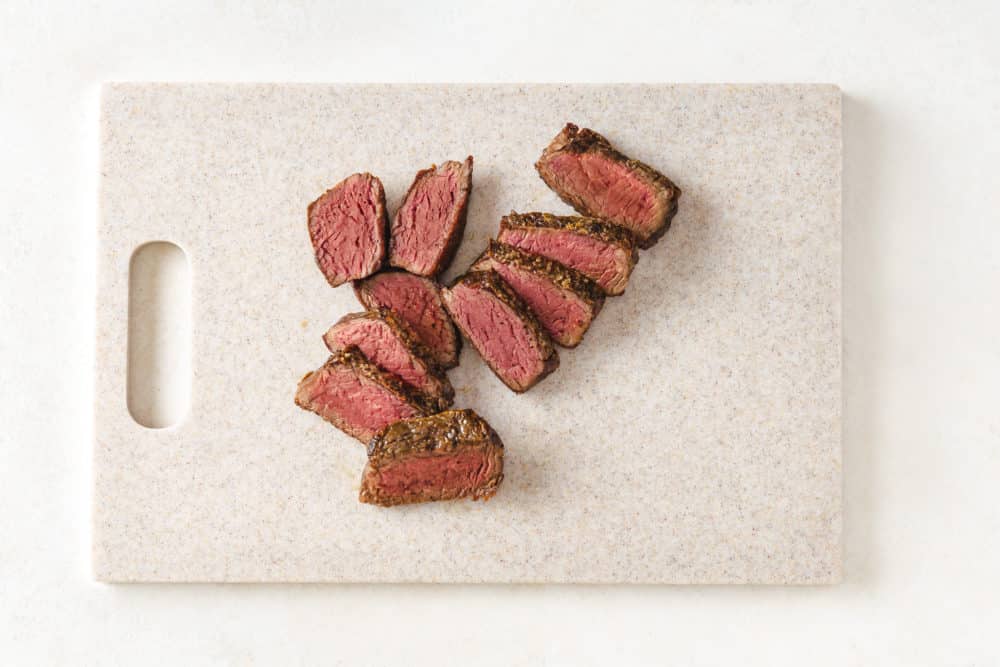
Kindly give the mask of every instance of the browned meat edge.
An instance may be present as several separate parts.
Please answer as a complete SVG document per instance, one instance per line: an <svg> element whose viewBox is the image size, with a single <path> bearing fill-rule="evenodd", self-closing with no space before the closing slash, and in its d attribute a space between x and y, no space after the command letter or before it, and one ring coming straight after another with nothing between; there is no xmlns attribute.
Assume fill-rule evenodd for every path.
<svg viewBox="0 0 1000 667"><path fill-rule="evenodd" d="M368 462L363 473L359 500L364 503L388 506L436 500L447 500L462 496L458 494L424 492L414 497L382 496L376 487L369 486L366 482L371 470L376 470L385 463L390 463L411 455L428 454L451 454L467 447L482 448L497 459L499 471L486 484L473 490L469 496L474 500L487 500L494 495L503 479L503 464L504 446L498 434L479 416L471 409L446 411L431 416L404 420L388 426L370 440L368 447Z"/></svg>
<svg viewBox="0 0 1000 667"><path fill-rule="evenodd" d="M524 322L536 339L543 357L544 364L541 372L530 385L520 390L506 385L517 393L524 393L558 368L560 362L557 350L548 334L531 311L523 301L503 280L495 271L470 271L454 281L452 286L462 283L484 288L513 310L518 317ZM506 384L504 377L490 361L480 355L497 377Z"/></svg>
<svg viewBox="0 0 1000 667"><path fill-rule="evenodd" d="M648 238L644 240L637 237L638 245L644 249L650 248L666 233L678 209L678 200L682 193L679 187L663 174L643 162L627 157L612 146L608 140L598 133L587 128L580 128L572 123L567 123L564 129L543 151L542 158L559 151L582 153L593 151L604 154L609 160L621 163L638 172L657 186L671 193L671 203L666 215L665 223ZM589 217L601 217L595 212L590 210L582 200L568 193L562 192L547 177L541 166L541 157L535 166L542 180L565 202L579 212Z"/></svg>
<svg viewBox="0 0 1000 667"><path fill-rule="evenodd" d="M599 218L579 216L559 216L548 213L536 212L518 213L512 210L510 214L501 218L500 229L524 227L563 229L583 235L595 237L607 243L621 246L626 249L632 251L633 259L633 266L637 258L635 250L637 240L632 231L624 227Z"/></svg>
<svg viewBox="0 0 1000 667"><path fill-rule="evenodd" d="M383 246L380 264L371 275L378 271L380 267L385 265L388 255L390 222L387 213L384 189L381 180L368 172L363 172L362 175L371 177L378 187L378 207L377 215L381 219ZM347 180L349 176L327 190L308 205L307 210L307 231L312 244L313 236L309 228L309 223L312 219L313 208L329 194ZM314 247L313 257L322 275L332 287L337 287L344 283L331 280L323 269Z"/></svg>
<svg viewBox="0 0 1000 667"><path fill-rule="evenodd" d="M447 243L432 271L424 277L434 278L447 269L452 261L463 238L467 220L467 212L472 189L471 177L473 168L473 156L469 155L461 164L462 172L467 176L458 194L460 204L457 210L452 215L452 226ZM426 174L435 172L438 168L435 164L429 168L418 172L403 198L398 210L401 210L413 191ZM391 222L389 228L387 257L391 257L393 240L391 234Z"/></svg>
<svg viewBox="0 0 1000 667"><path fill-rule="evenodd" d="M299 383L299 387L312 375L326 367L346 365L350 367L359 375L381 386L398 397L402 401L411 405L427 415L434 414L437 410L436 400L410 387L395 375L383 371L369 361L356 346L348 346L343 350L330 356L320 369L305 374ZM299 401L298 391L294 401L301 409L316 413L310 407ZM344 430L341 424L328 420L338 428Z"/></svg>
<svg viewBox="0 0 1000 667"><path fill-rule="evenodd" d="M432 357L440 368L445 371L459 366L459 357L461 352L462 340L455 330L455 326L441 300L440 293L442 286L434 278L409 274L422 280L429 281L435 293L437 301L448 325L451 329L454 349L447 357L438 354L429 348ZM352 281L352 288L359 303L367 310L373 310L379 307L368 293L366 285L367 281L375 279L381 274L394 273L409 273L400 269L390 268L385 268L363 279Z"/></svg>
<svg viewBox="0 0 1000 667"><path fill-rule="evenodd" d="M343 316L335 324L330 327L330 331L342 323L357 319L376 319L384 321L402 343L418 361L422 362L425 372L435 380L442 387L439 396L428 396L427 398L438 401L437 409L444 410L452 405L454 397L454 390L446 374L436 362L429 349L417 338L408 325L399 318L389 308L376 308L359 313L351 313ZM324 333L323 341L329 347Z"/></svg>
<svg viewBox="0 0 1000 667"><path fill-rule="evenodd" d="M471 270L479 270L476 265L491 257L501 263L512 265L543 276L562 289L569 290L588 303L596 315L600 310L605 300L605 294L596 282L580 272L544 256L529 253L491 238L486 249L473 263Z"/></svg>

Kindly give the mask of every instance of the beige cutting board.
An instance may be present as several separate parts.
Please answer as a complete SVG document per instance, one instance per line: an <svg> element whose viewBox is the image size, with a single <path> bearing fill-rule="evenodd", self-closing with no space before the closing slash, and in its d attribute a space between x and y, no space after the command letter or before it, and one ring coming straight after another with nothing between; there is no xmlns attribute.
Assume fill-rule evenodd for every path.
<svg viewBox="0 0 1000 667"><path fill-rule="evenodd" d="M839 88L826 85L201 85L113 84L103 90L93 557L95 575L102 581L164 581L829 583L839 581L841 566L841 105ZM642 255L626 294L610 300L578 349L562 351L559 370L524 396L507 391L467 345L452 377L459 407L473 407L493 425L506 443L506 479L494 500L379 509L356 501L365 448L292 402L296 382L328 356L319 336L339 316L360 309L349 287L330 289L314 264L306 230L306 205L351 172L369 170L382 178L393 208L418 168L474 154L474 185L465 239L448 279L469 264L509 210L570 212L537 178L532 162L567 120L599 130L624 152L658 167L683 189L679 213L663 241ZM126 402L130 256L139 245L155 240L170 240L185 250L191 270L191 409L178 425L156 430L134 422Z"/></svg>

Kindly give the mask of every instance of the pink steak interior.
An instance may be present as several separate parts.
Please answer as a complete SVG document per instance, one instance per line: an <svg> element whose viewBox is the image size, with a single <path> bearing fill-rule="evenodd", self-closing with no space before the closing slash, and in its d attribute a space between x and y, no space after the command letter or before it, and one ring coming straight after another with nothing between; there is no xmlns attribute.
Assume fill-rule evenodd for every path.
<svg viewBox="0 0 1000 667"><path fill-rule="evenodd" d="M600 216L633 229L643 236L647 236L656 228L660 207L653 188L634 172L622 164L610 161L600 155L592 153L559 153L550 158L547 165L552 174L562 182L564 189L575 194L585 201L590 209Z"/></svg>
<svg viewBox="0 0 1000 667"><path fill-rule="evenodd" d="M449 492L465 492L481 487L494 473L491 460L481 448L470 448L448 455L410 457L381 467L378 476L378 485L383 494L394 496L410 496L429 491L436 491L443 494Z"/></svg>
<svg viewBox="0 0 1000 667"><path fill-rule="evenodd" d="M452 226L452 216L457 203L459 188L459 175L456 169L440 170L423 178L399 211L393 227L393 264L403 266L416 273L425 274L430 271L447 244Z"/></svg>
<svg viewBox="0 0 1000 667"><path fill-rule="evenodd" d="M442 311L433 288L422 278L404 273L384 273L370 283L370 294L377 303L397 313L403 320L409 324L420 339L435 352L450 348L452 344L449 329L450 325Z"/></svg>
<svg viewBox="0 0 1000 667"><path fill-rule="evenodd" d="M307 399L320 415L341 423L353 434L362 439L368 439L385 426L400 420L418 415L419 411L379 385L358 377L351 369L344 367L320 371L308 391Z"/></svg>
<svg viewBox="0 0 1000 667"><path fill-rule="evenodd" d="M507 228L500 231L499 240L527 252L548 257L580 272L594 280L609 294L620 294L627 284L630 258L627 250L599 239L565 230L541 228Z"/></svg>
<svg viewBox="0 0 1000 667"><path fill-rule="evenodd" d="M336 329L331 336L332 342L338 350L351 345L356 345L372 363L386 371L395 374L407 384L430 393L434 393L434 387L424 370L418 365L410 352L385 322L378 320L358 319Z"/></svg>
<svg viewBox="0 0 1000 667"><path fill-rule="evenodd" d="M459 282L450 292L451 312L481 353L499 373L519 387L527 386L542 370L544 365L533 334L513 311L488 292L472 288Z"/></svg>
<svg viewBox="0 0 1000 667"><path fill-rule="evenodd" d="M384 231L379 228L383 223L380 215L376 184L367 176L360 174L348 178L343 184L326 195L315 204L310 214L309 227L318 262L325 276L343 281L367 276L378 267L383 254Z"/></svg>
<svg viewBox="0 0 1000 667"><path fill-rule="evenodd" d="M491 262L491 266L525 302L535 314L539 321L554 339L562 343L572 344L579 334L588 327L591 320L591 312L581 301L567 298L560 288L543 277L522 269L497 262Z"/></svg>

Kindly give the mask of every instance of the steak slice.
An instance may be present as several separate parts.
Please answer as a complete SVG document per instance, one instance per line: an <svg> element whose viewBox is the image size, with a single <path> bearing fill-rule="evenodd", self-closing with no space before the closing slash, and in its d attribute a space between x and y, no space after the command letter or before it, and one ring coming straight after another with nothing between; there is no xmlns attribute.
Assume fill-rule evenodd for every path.
<svg viewBox="0 0 1000 667"><path fill-rule="evenodd" d="M638 258L634 235L626 228L594 218L571 216L559 216L536 212L520 214L513 212L502 218L498 237L500 241L534 254L545 256L591 277L609 296L622 295Z"/></svg>
<svg viewBox="0 0 1000 667"><path fill-rule="evenodd" d="M377 310L345 315L324 334L323 339L329 351L336 353L352 345L356 346L372 363L382 370L395 375L411 387L434 399L437 410L444 410L453 403L454 391L446 376L429 357L429 353L408 327L387 309Z"/></svg>
<svg viewBox="0 0 1000 667"><path fill-rule="evenodd" d="M308 206L308 229L318 266L330 285L335 287L351 280L363 278L376 272L383 265L387 250L387 218L383 186L379 179L368 173L358 173L345 178Z"/></svg>
<svg viewBox="0 0 1000 667"><path fill-rule="evenodd" d="M359 499L364 503L386 506L469 497L474 500L486 500L494 495L503 478L503 443L495 431L472 410L451 410L431 416L409 419L392 424L377 434L368 444L368 461L363 471Z"/></svg>
<svg viewBox="0 0 1000 667"><path fill-rule="evenodd" d="M470 156L463 162L449 161L418 172L395 216L391 225L389 260L391 265L419 275L436 276L448 266L456 251L464 232L474 159Z"/></svg>
<svg viewBox="0 0 1000 667"><path fill-rule="evenodd" d="M365 443L383 427L402 419L433 414L436 407L431 400L410 388L397 377L378 369L356 346L350 346L331 356L322 367L305 375L299 383L295 398L296 404L304 409L314 412L346 433Z"/></svg>
<svg viewBox="0 0 1000 667"><path fill-rule="evenodd" d="M434 280L401 271L390 270L380 272L365 280L354 283L354 291L361 304L368 310L383 308L390 310L411 329L430 352L435 362L443 369L455 367L458 363L461 341L442 303L440 294L441 286Z"/></svg>
<svg viewBox="0 0 1000 667"><path fill-rule="evenodd" d="M642 248L649 248L665 233L677 209L680 189L666 177L644 163L628 158L619 152L601 135L591 130L568 123L544 151L535 166L542 179L564 201L583 215L605 219L628 228L635 233Z"/></svg>
<svg viewBox="0 0 1000 667"><path fill-rule="evenodd" d="M544 256L531 254L491 239L486 250L472 265L471 270L478 271L493 270L514 290L532 311L555 343L570 348L577 346L604 303L604 294L598 285L586 276Z"/></svg>
<svg viewBox="0 0 1000 667"><path fill-rule="evenodd" d="M520 393L528 390L557 368L559 364L558 354L548 335L527 306L495 271L470 271L442 293L445 305L454 322L501 381L514 391Z"/></svg>

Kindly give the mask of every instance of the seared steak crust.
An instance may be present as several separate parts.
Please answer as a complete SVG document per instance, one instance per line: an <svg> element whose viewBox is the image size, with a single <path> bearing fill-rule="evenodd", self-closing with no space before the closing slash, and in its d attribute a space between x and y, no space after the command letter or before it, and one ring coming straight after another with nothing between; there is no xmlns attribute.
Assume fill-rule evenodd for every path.
<svg viewBox="0 0 1000 667"><path fill-rule="evenodd" d="M372 438L368 445L368 462L364 470L359 498L361 502L385 506L468 497L474 500L486 500L494 495L503 478L503 442L488 423L471 410L449 410L431 416L404 420L388 426ZM414 467L393 479L392 466L409 465Z"/></svg>
<svg viewBox="0 0 1000 667"><path fill-rule="evenodd" d="M636 234L641 248L649 248L666 232L672 219L676 212L681 191L671 180L645 163L627 157L614 148L606 138L591 130L568 123L543 152L535 166L542 179L561 199L583 215L611 220L611 222L629 227ZM568 186L562 182L553 169L553 162L559 155L571 155L582 156L589 154L608 165L620 165L647 185L656 197L655 209L651 214L656 218L648 228L644 229L628 216L610 217L595 204L598 197L582 188ZM608 183L593 183L596 189L608 191Z"/></svg>

